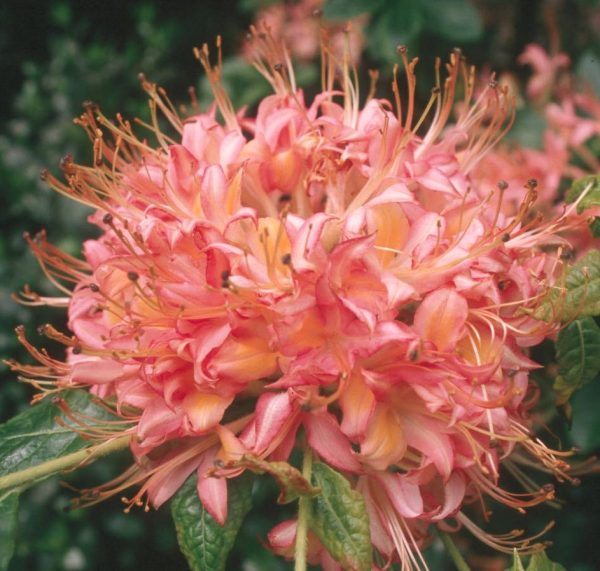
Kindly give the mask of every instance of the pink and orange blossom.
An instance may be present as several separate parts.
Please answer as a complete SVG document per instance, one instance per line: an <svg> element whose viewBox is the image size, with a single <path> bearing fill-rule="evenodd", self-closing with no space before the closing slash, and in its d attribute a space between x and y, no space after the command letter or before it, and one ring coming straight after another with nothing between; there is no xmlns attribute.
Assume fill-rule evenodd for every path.
<svg viewBox="0 0 600 571"><path fill-rule="evenodd" d="M255 64L276 92L261 102L254 118L234 111L205 46L196 52L214 86L215 106L181 119L161 89L146 81L156 146L136 136L127 120L110 121L92 104L78 120L94 142L93 167L63 161L64 182L45 174L54 189L95 209L89 220L101 229L101 237L83 243L84 262L61 253L41 235L29 241L45 272L65 296L52 301L25 290L24 302L68 307L71 337L47 328L45 333L69 345L67 363L57 362L22 339L41 366L13 366L45 392L86 386L126 419L136 464L121 477L89 495L88 504L135 484L142 484L130 503L139 505L144 494L155 508L164 503L194 471L198 473L198 496L209 513L222 524L227 518L227 481L243 471L238 462L243 456L285 462L300 438L323 461L345 474L366 500L373 545L386 562L400 561L403 570L427 567L420 553L433 525L446 529L463 527L502 552L541 550L541 543L484 533L465 512L467 502L495 499L520 511L554 497L551 486L512 492L499 487L501 466L519 476L522 464L535 460L559 479L568 478L564 454L550 450L531 433L529 411L537 397L528 375L536 366L527 349L557 331L557 324L535 320L532 311L562 274L562 232L581 222L571 207L547 223L531 215L537 194L536 181L526 181L517 214L506 215L502 207L504 184L474 188L473 169L510 126L513 114L511 95L493 81L474 98L474 74L457 51L449 57L446 81L435 86L423 116L416 113L414 61L400 50L409 88L404 100L396 83L394 104L371 96L361 109L356 77L346 58L340 63L323 46L323 91L309 104L305 103L285 48L265 33L252 31ZM275 550L288 554L296 533L293 521L279 526L269 536ZM315 543L309 556L334 570L338 565ZM164 134L158 127L158 109L171 122L174 135ZM451 120L459 83L464 94L456 120Z"/></svg>

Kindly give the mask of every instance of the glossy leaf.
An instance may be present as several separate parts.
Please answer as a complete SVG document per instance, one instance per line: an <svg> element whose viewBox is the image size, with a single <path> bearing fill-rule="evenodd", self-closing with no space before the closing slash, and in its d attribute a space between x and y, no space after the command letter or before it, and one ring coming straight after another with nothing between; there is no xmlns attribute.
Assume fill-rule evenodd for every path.
<svg viewBox="0 0 600 571"><path fill-rule="evenodd" d="M71 428L74 424L51 399L46 399L39 404L33 406L0 426L0 476L19 471L68 454L90 445L89 441L82 438ZM106 409L95 402L94 397L85 391L67 391L62 398L68 407L80 415L88 417L86 424L94 426L93 419L97 419L97 426L101 426L104 420L115 420L115 416ZM68 425L63 427L57 422L57 418Z"/></svg>
<svg viewBox="0 0 600 571"><path fill-rule="evenodd" d="M594 379L600 371L600 329L592 317L585 317L574 321L561 330L556 340L556 355L559 374L554 382L554 388L559 405L566 404L573 392Z"/></svg>
<svg viewBox="0 0 600 571"><path fill-rule="evenodd" d="M573 182L570 188L565 195L565 202L570 203L574 202L585 192L586 194L577 205L577 212L581 213L588 208L600 205L600 176L596 175L590 175L581 178Z"/></svg>
<svg viewBox="0 0 600 571"><path fill-rule="evenodd" d="M536 318L546 320L559 319L564 322L570 321L579 317L600 315L600 250L591 250L575 264L567 269L564 284L558 284L550 290L546 298L533 313Z"/></svg>
<svg viewBox="0 0 600 571"><path fill-rule="evenodd" d="M13 554L15 546L15 537L17 526L19 493L12 491L4 493L0 497L0 571L4 571L7 569Z"/></svg>
<svg viewBox="0 0 600 571"><path fill-rule="evenodd" d="M339 562L344 569L355 571L370 571L372 562L372 550L368 517L363 496L359 492L352 490L346 478L325 464L321 463L315 463L312 470L313 478L313 484L321 488L321 493L312 500L309 523L309 527L318 537L331 556Z"/></svg>
<svg viewBox="0 0 600 571"><path fill-rule="evenodd" d="M315 496L320 492L319 488L313 487L302 475L300 471L286 462L280 461L274 461L270 462L248 454L243 456L240 460L228 463L227 467L236 468L243 468L259 474L268 473L275 479L280 489L280 494L278 500L279 503L284 504L289 503L302 495Z"/></svg>
<svg viewBox="0 0 600 571"><path fill-rule="evenodd" d="M460 42L468 42L476 40L482 36L483 30L483 24L479 13L472 2L468 0L444 0L442 3L437 0L422 0L422 4L425 10L426 16L425 23L428 29L433 33L449 40Z"/></svg>
<svg viewBox="0 0 600 571"><path fill-rule="evenodd" d="M224 526L220 526L203 507L197 494L196 483L197 479L196 475L190 477L176 494L171 502L171 511L175 524L179 545L192 571L224 571L228 556L242 523L252 504L252 490L254 477L249 472L228 481L228 516Z"/></svg>

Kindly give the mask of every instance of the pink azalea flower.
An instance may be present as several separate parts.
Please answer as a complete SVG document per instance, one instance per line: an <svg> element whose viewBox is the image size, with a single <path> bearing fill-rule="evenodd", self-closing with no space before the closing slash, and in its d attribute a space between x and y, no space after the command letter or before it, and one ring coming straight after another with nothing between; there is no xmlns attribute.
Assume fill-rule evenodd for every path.
<svg viewBox="0 0 600 571"><path fill-rule="evenodd" d="M410 90L396 105L372 98L361 110L347 56L340 62L326 56L323 91L308 105L297 87L286 49L268 34L252 34L257 66L276 92L262 101L253 119L235 113L210 62L206 46L197 52L213 85L216 103L209 111L182 120L153 84L143 82L156 108L161 109L174 128L172 137L156 130L157 149L135 136L125 120L113 123L91 106L78 120L94 140L94 168L63 162L65 182L46 175L54 189L96 209L89 220L102 231L99 238L85 242L83 262L58 251L41 235L30 244L47 273L67 298L71 336L52 334L70 346L67 363L56 362L21 339L41 363L39 367L14 366L41 388L88 387L126 419L136 464L125 475L94 492L89 502L141 483L130 503L139 503L144 493L156 508L167 500L191 473L198 473L198 496L211 515L222 524L227 516L227 481L244 470L234 465L244 454L271 461L288 459L301 426L314 455L344 473L366 499L374 545L387 562L401 561L404 569L423 567L420 549L427 542L430 527L451 519L504 552L537 550L540 544L485 535L466 514L465 506L471 499L494 499L520 510L551 498L549 489L513 493L500 487L500 464L524 458L566 478L566 462L531 435L529 371L534 367L526 348L555 333L558 326L530 316L562 271L559 233L573 226L572 208L550 222L530 221L537 194L532 181L517 211L506 213L500 192L477 186L476 166L501 137L512 118L511 96L492 82L472 101L471 83L457 119L451 120L455 90L467 71L459 53L450 55L447 80L433 92L429 112L415 116L415 63L401 50ZM296 532L288 521L275 528L268 537L276 550L287 554ZM309 557L336 568L316 542ZM239 403L250 404L250 414L235 414Z"/></svg>
<svg viewBox="0 0 600 571"><path fill-rule="evenodd" d="M518 59L519 63L531 66L533 70L533 75L529 81L527 87L527 94L532 100L536 101L543 100L548 97L554 88L557 77L560 70L570 65L570 58L565 53L548 54L541 45L533 44L528 44L525 49Z"/></svg>

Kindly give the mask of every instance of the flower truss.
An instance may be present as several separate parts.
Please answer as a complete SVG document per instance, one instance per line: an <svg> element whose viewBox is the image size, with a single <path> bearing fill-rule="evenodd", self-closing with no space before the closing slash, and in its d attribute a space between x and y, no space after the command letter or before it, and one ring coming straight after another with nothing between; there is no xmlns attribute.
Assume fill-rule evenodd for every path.
<svg viewBox="0 0 600 571"><path fill-rule="evenodd" d="M437 81L425 109L417 112L415 65L400 48L407 90L394 81L394 102L375 98L375 85L361 108L356 73L345 56L337 61L324 43L321 92L308 104L296 85L288 52L266 32L251 30L254 64L275 90L260 103L254 118L234 110L220 82L220 67L211 65L207 46L196 51L212 85L215 103L206 113L195 108L182 119L162 90L143 78L151 106L150 139L139 138L122 116L112 123L91 103L77 121L93 139L93 166L77 165L68 156L62 163L65 183L46 172L47 181L59 192L96 210L90 219L101 235L83 243L84 261L73 258L47 243L44 233L28 240L48 277L65 295L46 299L26 289L23 302L67 307L71 336L47 326L44 333L68 346L66 363L32 347L20 330L20 338L41 365L12 365L44 393L85 388L108 404L123 420L114 430L93 431L75 409L69 412L86 436L100 441L127 437L136 462L121 477L82 496L88 504L138 484L130 505L161 506L196 472L199 501L221 525L228 519L228 488L244 470L284 465L295 448L341 474L364 501L377 569L398 561L403 569L427 568L421 553L435 528L452 532L463 528L502 552L534 553L545 546L535 538L487 534L477 522L488 518L488 502L496 501L520 511L554 498L553 485L537 486L522 470L533 463L562 481L571 479L566 452L552 451L532 433L530 413L539 392L528 376L538 365L528 357L529 348L559 331L558 318L536 319L537 309L563 276L566 241L561 234L583 224L573 203L545 222L536 215L537 181L521 179L517 207L507 214L503 205L506 182L489 183L472 175L480 162L509 129L514 113L511 94L493 80L478 90L474 74L458 51L436 67ZM277 525L268 537L275 551L290 556L301 525L294 520ZM309 534L308 559L329 569L340 568L319 535ZM502 472L511 473L524 489L503 488ZM174 134L159 127L166 117Z"/></svg>

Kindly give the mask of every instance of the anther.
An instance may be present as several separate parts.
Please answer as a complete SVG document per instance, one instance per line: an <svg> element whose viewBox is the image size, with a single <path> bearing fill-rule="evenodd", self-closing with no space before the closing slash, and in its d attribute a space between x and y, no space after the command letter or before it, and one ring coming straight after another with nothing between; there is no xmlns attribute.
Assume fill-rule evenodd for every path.
<svg viewBox="0 0 600 571"><path fill-rule="evenodd" d="M436 95L440 93L441 92L441 88L438 86L436 86L432 88L431 91L432 94L436 94Z"/></svg>
<svg viewBox="0 0 600 571"><path fill-rule="evenodd" d="M83 349L79 346L77 345L72 348L72 353L76 355L81 354L82 350Z"/></svg>
<svg viewBox="0 0 600 571"><path fill-rule="evenodd" d="M533 189L537 188L538 184L538 182L536 179L532 178L528 180L526 185L528 188L533 190Z"/></svg>
<svg viewBox="0 0 600 571"><path fill-rule="evenodd" d="M498 82L495 80L493 79L489 81L488 85L491 89L495 89L498 85Z"/></svg>
<svg viewBox="0 0 600 571"><path fill-rule="evenodd" d="M37 327L37 333L42 336L45 335L47 330L48 326L49 325L45 324Z"/></svg>
<svg viewBox="0 0 600 571"><path fill-rule="evenodd" d="M510 234L506 233L504 233L501 238L502 242L507 242L511 239Z"/></svg>
<svg viewBox="0 0 600 571"><path fill-rule="evenodd" d="M42 181L46 181L49 175L48 169L44 168L40 171L40 178Z"/></svg>
<svg viewBox="0 0 600 571"><path fill-rule="evenodd" d="M283 67L281 63L276 63L277 64L274 64L273 68L276 72L280 73Z"/></svg>
<svg viewBox="0 0 600 571"><path fill-rule="evenodd" d="M499 190L503 191L507 189L509 185L508 184L505 180L500 180L499 182L498 180L497 186L499 189Z"/></svg>
<svg viewBox="0 0 600 571"><path fill-rule="evenodd" d="M73 163L73 156L70 154L65 154L60 161L59 165L62 171L63 171L68 174L70 170L72 173Z"/></svg>
<svg viewBox="0 0 600 571"><path fill-rule="evenodd" d="M221 459L215 459L214 462L214 466L217 468L221 469L225 467L225 464L223 460Z"/></svg>
<svg viewBox="0 0 600 571"><path fill-rule="evenodd" d="M399 54L406 54L408 50L407 46L402 44L397 46L396 51Z"/></svg>
<svg viewBox="0 0 600 571"><path fill-rule="evenodd" d="M221 282L221 287L225 289L229 288L230 284L229 280L230 274L229 270L224 270L221 274L222 284Z"/></svg>
<svg viewBox="0 0 600 571"><path fill-rule="evenodd" d="M139 275L137 272L133 271L129 271L127 274L128 279L133 282L135 282L139 279Z"/></svg>
<svg viewBox="0 0 600 571"><path fill-rule="evenodd" d="M102 220L104 224L110 225L113 221L113 216L111 213L107 213L103 216Z"/></svg>
<svg viewBox="0 0 600 571"><path fill-rule="evenodd" d="M281 263L285 265L289 265L291 262L291 254L289 253L285 253L287 254L282 255L281 259Z"/></svg>
<svg viewBox="0 0 600 571"><path fill-rule="evenodd" d="M280 202L284 203L289 202L292 200L292 196L290 194L286 193L284 194L282 194L279 198L279 202Z"/></svg>
<svg viewBox="0 0 600 571"><path fill-rule="evenodd" d="M98 285L94 283L90 283L88 287L92 292L96 293L100 291L100 289Z"/></svg>
<svg viewBox="0 0 600 571"><path fill-rule="evenodd" d="M315 17L320 17L322 14L322 10L320 9L314 9L312 13L312 16Z"/></svg>

